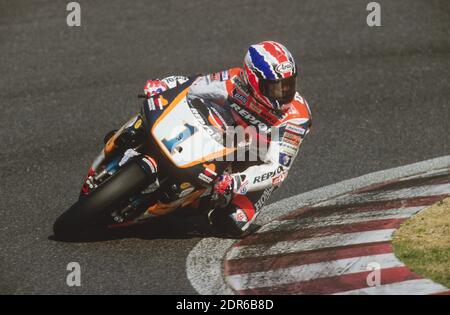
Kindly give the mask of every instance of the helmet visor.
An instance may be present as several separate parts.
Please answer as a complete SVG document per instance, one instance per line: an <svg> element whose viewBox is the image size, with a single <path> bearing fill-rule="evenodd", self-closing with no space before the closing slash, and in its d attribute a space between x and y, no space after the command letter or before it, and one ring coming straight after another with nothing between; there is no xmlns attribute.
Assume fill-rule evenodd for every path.
<svg viewBox="0 0 450 315"><path fill-rule="evenodd" d="M271 100L277 101L281 103L281 104L285 104L290 103L293 99L295 95L296 91L296 76L290 76L292 77L275 80L260 80L260 90L262 94Z"/></svg>

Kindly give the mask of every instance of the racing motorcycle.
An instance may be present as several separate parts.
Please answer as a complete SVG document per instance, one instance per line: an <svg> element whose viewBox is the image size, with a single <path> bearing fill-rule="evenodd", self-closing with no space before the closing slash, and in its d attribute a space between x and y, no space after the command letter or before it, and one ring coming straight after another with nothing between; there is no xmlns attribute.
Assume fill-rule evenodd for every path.
<svg viewBox="0 0 450 315"><path fill-rule="evenodd" d="M214 181L223 173L232 171L229 156L236 150L236 146L227 146L221 132L208 117L209 113L207 101L198 99L188 100L187 94L189 87L195 79L194 77L174 88L152 97L138 96L144 98L140 113L133 117L117 131L113 131L105 136L104 147L89 169L88 175L82 187L78 201L62 214L56 221L53 228L55 235L60 238L77 238L99 229L121 227L138 224L189 206L204 196L212 196L213 201L219 198L212 193Z"/></svg>

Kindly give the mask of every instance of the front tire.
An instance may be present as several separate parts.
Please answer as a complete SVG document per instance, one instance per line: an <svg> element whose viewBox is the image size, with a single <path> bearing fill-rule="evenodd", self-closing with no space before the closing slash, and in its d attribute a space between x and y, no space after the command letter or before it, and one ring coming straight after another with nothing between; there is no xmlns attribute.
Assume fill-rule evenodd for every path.
<svg viewBox="0 0 450 315"><path fill-rule="evenodd" d="M143 169L136 163L130 163L104 182L88 195L82 198L60 216L55 222L53 228L54 233L57 238L67 240L76 239L87 235L93 230L101 226L98 221L112 212L114 207L126 200L134 194L144 189L148 182L147 176Z"/></svg>

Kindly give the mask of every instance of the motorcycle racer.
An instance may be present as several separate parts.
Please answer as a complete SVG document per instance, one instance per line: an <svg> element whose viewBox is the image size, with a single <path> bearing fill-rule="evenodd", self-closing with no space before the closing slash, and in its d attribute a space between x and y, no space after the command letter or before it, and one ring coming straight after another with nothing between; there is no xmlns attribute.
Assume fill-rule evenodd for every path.
<svg viewBox="0 0 450 315"><path fill-rule="evenodd" d="M296 90L297 66L292 55L282 44L272 41L265 41L250 46L244 60L243 68L234 68L216 73L200 76L190 87L187 97L192 100L197 98L211 101L217 105L210 109L211 119L217 126L225 128L230 126L255 127L257 140L268 144L268 150L253 163L235 162L237 171L230 174L225 173L219 177L214 186L214 195L222 196L229 201L223 206L215 206L208 215L211 224L229 235L238 236L245 234L261 209L274 190L285 180L301 144L311 127L311 113L307 102ZM186 76L171 76L160 80L148 80L143 89L149 98L188 81ZM211 198L201 201L202 207L211 206Z"/></svg>

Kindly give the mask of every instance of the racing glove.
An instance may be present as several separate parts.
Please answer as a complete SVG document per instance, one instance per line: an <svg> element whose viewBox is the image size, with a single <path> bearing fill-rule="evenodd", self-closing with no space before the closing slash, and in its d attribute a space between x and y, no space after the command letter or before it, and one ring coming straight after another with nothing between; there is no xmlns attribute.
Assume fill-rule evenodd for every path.
<svg viewBox="0 0 450 315"><path fill-rule="evenodd" d="M234 180L232 175L225 173L224 173L215 181L213 189L213 195L212 199L222 206L222 207L228 205L232 198L234 185Z"/></svg>
<svg viewBox="0 0 450 315"><path fill-rule="evenodd" d="M148 80L145 85L144 88L144 93L149 97L159 94L165 91L169 88L167 84L164 82L160 80Z"/></svg>

